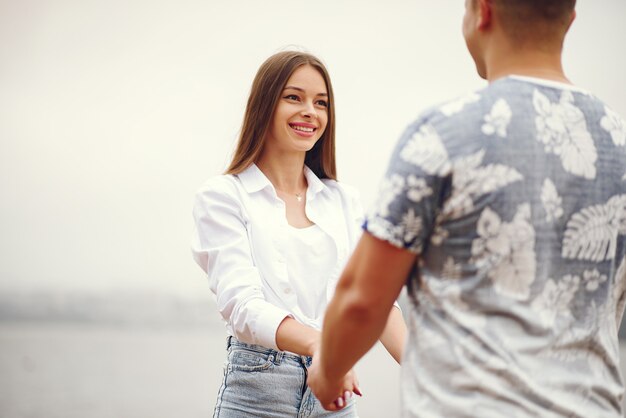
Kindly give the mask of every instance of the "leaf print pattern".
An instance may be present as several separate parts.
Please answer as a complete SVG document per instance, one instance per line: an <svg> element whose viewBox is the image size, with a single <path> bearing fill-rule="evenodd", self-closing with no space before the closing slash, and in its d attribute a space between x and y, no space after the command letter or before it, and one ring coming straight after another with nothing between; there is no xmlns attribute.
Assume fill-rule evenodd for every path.
<svg viewBox="0 0 626 418"><path fill-rule="evenodd" d="M535 239L535 232L530 222L530 204L521 204L511 223L503 223L498 214L489 208L484 209L478 221L477 232L479 237L472 242L471 251L472 256L471 260L482 270L487 272L488 277L492 280L496 293L520 300L528 299L531 285L535 278L536 257L534 249Z"/></svg>
<svg viewBox="0 0 626 418"><path fill-rule="evenodd" d="M429 125L423 125L418 132L414 133L410 140L404 146L400 153L400 158L410 163L419 167L425 172L430 175L445 176L450 169L450 164L448 154L439 136L433 127Z"/></svg>
<svg viewBox="0 0 626 418"><path fill-rule="evenodd" d="M480 95L476 93L471 93L458 99L447 103L440 107L440 111L447 116L451 116L455 114L460 112L467 105L476 102L480 99Z"/></svg>
<svg viewBox="0 0 626 418"><path fill-rule="evenodd" d="M513 168L498 164L491 164L481 167L481 165L486 151L482 150L467 157L458 159L454 164L454 171L458 174L453 177L451 197L444 203L442 214L446 217L458 217L470 212L474 207L474 200L481 196L495 191L514 182L522 180L523 176L518 171Z"/></svg>
<svg viewBox="0 0 626 418"><path fill-rule="evenodd" d="M429 196L433 194L433 190L427 186L425 178L418 178L413 175L409 175L407 179L407 185L409 189L407 192L407 198L414 202L419 202L423 198Z"/></svg>
<svg viewBox="0 0 626 418"><path fill-rule="evenodd" d="M399 247L419 247L419 242L427 242L409 281L411 343L407 347L406 363L424 372L404 377L405 388L430 400L434 416L455 416L466 402L465 389L479 378L485 394L502 395L502 387L515 388L521 408L530 402L567 415L590 417L612 415L621 401L617 328L626 307L626 149L615 119L598 99L567 88L510 78L489 85L476 104L450 103L420 116L424 129L417 125L406 135L389 166L389 179L393 173L402 174L384 205L389 216L369 218L367 230ZM467 414L482 417L501 407L501 399L485 396L483 409L468 408ZM512 113L509 123L498 124L496 102L504 97ZM518 115L529 115L529 132L518 126ZM437 138L430 144L410 143L418 137ZM440 374L443 368L454 371L450 376ZM503 339L511 350L501 350ZM596 402L601 391L606 402ZM440 402L443 393L449 402Z"/></svg>
<svg viewBox="0 0 626 418"><path fill-rule="evenodd" d="M608 132L609 132L615 145L618 146L622 146L626 145L626 125L622 118L615 112L611 109L605 106L605 111L606 115L602 118L600 123L602 128Z"/></svg>
<svg viewBox="0 0 626 418"><path fill-rule="evenodd" d="M381 217L375 217L368 221L367 226L368 231L372 234L388 241L392 244L399 247L404 247L402 228Z"/></svg>
<svg viewBox="0 0 626 418"><path fill-rule="evenodd" d="M579 276L567 275L557 282L550 278L546 283L541 294L533 300L531 307L539 316L543 325L548 328L553 327L558 316L567 317L572 316L569 307L579 286L580 280Z"/></svg>
<svg viewBox="0 0 626 418"><path fill-rule="evenodd" d="M512 112L507 102L503 99L499 99L493 106L490 113L483 118L485 122L482 127L482 132L488 135L496 134L502 138L506 137L506 130L511 120Z"/></svg>
<svg viewBox="0 0 626 418"><path fill-rule="evenodd" d="M592 292L598 289L600 284L607 280L607 276L602 274L596 269L592 270L588 270L584 271L583 275L583 279L585 283L585 287L587 291Z"/></svg>
<svg viewBox="0 0 626 418"><path fill-rule="evenodd" d="M444 229L441 225L437 224L435 227L431 236L430 242L434 245L436 246L440 246L443 242L449 235L448 231Z"/></svg>
<svg viewBox="0 0 626 418"><path fill-rule="evenodd" d="M418 254L422 252L422 247L421 240L417 239L422 229L422 219L416 215L412 208L407 213L403 215L401 222L397 225L381 217L375 217L370 219L367 224L367 230L375 236L385 240L395 246L409 250Z"/></svg>
<svg viewBox="0 0 626 418"><path fill-rule="evenodd" d="M403 242L405 247L413 241L418 235L421 231L422 227L422 219L416 215L414 209L410 208L402 217L400 225L401 229L404 231Z"/></svg>
<svg viewBox="0 0 626 418"><path fill-rule="evenodd" d="M563 237L562 257L570 259L588 260L598 262L615 258L618 234L626 234L626 195L613 196L605 205L596 205L585 208L571 217L567 224L567 228Z"/></svg>
<svg viewBox="0 0 626 418"><path fill-rule="evenodd" d="M543 184L541 195L541 199L544 209L546 213L546 221L550 223L560 218L563 214L562 204L562 200L558 193L554 184L549 178L546 178Z"/></svg>
<svg viewBox="0 0 626 418"><path fill-rule="evenodd" d="M455 263L453 257L448 257L445 262L442 269L441 276L448 279L460 279L462 276L462 272L461 265Z"/></svg>
<svg viewBox="0 0 626 418"><path fill-rule="evenodd" d="M405 185L404 177L394 174L389 177L384 178L379 188L379 196L376 203L377 203L374 209L374 213L376 213L380 216L385 217L389 216L389 206L403 190Z"/></svg>
<svg viewBox="0 0 626 418"><path fill-rule="evenodd" d="M422 219L418 216L412 207L403 215L399 224L395 225L386 220L380 218L389 216L390 212L390 206L406 189L406 197L413 202L418 202L424 197L432 195L433 190L427 186L426 181L413 175L409 175L406 180L401 176L393 173L390 177L384 178L379 189L379 196L371 216L368 217L372 220L368 223L368 227L372 232L375 230L381 233L387 239L391 242L404 248L418 249L422 246L413 242L418 236L422 229Z"/></svg>
<svg viewBox="0 0 626 418"><path fill-rule="evenodd" d="M538 90L534 90L533 102L537 115L536 119L537 139L544 144L546 152L555 154L561 158L563 168L569 173L589 179L594 179L596 175L596 168L597 152L593 140L587 128L583 112L573 104L573 94L569 91L563 91L559 103L551 103L549 99Z"/></svg>

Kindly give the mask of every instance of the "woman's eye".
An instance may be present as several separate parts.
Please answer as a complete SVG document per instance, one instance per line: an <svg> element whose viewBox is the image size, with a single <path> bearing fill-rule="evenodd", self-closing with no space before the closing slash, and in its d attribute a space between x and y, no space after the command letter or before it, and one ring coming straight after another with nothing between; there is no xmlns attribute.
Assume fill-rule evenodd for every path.
<svg viewBox="0 0 626 418"><path fill-rule="evenodd" d="M293 94L288 94L290 95L287 95L283 98L290 100L299 100L299 97L297 95Z"/></svg>
<svg viewBox="0 0 626 418"><path fill-rule="evenodd" d="M328 107L328 102L324 100L319 100L318 99L317 104L320 106L324 107Z"/></svg>

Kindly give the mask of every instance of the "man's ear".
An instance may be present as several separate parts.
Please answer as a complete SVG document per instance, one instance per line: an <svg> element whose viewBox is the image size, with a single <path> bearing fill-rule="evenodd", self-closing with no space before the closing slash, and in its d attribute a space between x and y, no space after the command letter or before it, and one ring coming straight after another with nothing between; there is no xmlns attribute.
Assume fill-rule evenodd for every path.
<svg viewBox="0 0 626 418"><path fill-rule="evenodd" d="M492 0L478 0L478 16L477 29L482 30L488 29L492 24L493 11Z"/></svg>
<svg viewBox="0 0 626 418"><path fill-rule="evenodd" d="M576 10L573 10L571 15L570 18L567 28L568 31L569 29L576 18Z"/></svg>

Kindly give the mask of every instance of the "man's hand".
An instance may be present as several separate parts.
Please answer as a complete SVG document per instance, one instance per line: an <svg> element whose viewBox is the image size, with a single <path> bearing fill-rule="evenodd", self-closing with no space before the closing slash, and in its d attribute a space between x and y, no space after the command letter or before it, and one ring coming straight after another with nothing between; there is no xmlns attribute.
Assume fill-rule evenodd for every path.
<svg viewBox="0 0 626 418"><path fill-rule="evenodd" d="M326 377L319 365L319 350L314 354L312 363L308 370L308 385L325 409L331 411L336 411L345 407L354 394L362 396L356 375L352 369L342 378L335 381Z"/></svg>

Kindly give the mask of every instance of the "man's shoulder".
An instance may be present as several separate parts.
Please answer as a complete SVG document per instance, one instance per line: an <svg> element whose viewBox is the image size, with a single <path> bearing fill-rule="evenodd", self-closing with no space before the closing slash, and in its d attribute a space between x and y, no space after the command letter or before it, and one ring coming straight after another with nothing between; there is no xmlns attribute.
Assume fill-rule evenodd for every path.
<svg viewBox="0 0 626 418"><path fill-rule="evenodd" d="M528 115L534 113L540 114L546 108L570 103L574 104L584 112L591 112L595 111L609 113L615 118L615 113L598 98L586 90L572 85L527 77L513 76L508 76L493 82L483 88L466 93L426 109L409 125L409 131L420 131L426 124L444 137L449 135L454 136L458 134L466 136L468 127L477 128L485 134L490 135L490 126L494 123L508 123L512 117L521 113Z"/></svg>
<svg viewBox="0 0 626 418"><path fill-rule="evenodd" d="M455 142L462 137L465 143L469 138L467 133L473 130L468 128L480 123L493 101L489 86L484 88L464 93L452 99L437 104L422 111L407 127L402 138L401 143L411 140L416 137L427 137L427 142L433 145L441 140L442 145L450 141Z"/></svg>
<svg viewBox="0 0 626 418"><path fill-rule="evenodd" d="M418 127L422 125L443 126L447 124L457 125L461 120L479 117L490 104L496 94L493 91L493 87L490 85L482 88L469 91L458 95L445 101L436 104L422 111L416 119L412 122L411 126Z"/></svg>

